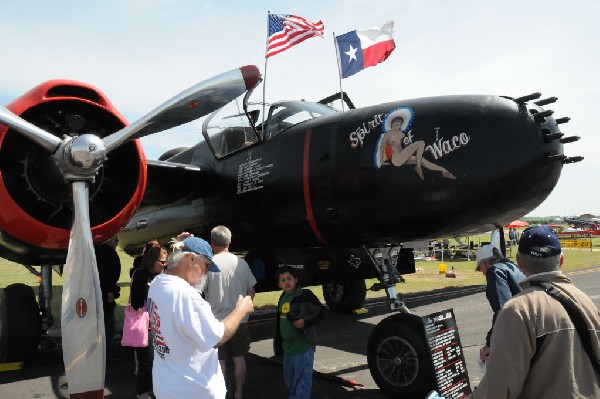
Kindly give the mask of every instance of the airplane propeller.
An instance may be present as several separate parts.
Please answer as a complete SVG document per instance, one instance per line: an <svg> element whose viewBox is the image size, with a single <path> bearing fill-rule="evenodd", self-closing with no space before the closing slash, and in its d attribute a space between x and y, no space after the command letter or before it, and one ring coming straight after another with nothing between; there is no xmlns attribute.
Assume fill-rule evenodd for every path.
<svg viewBox="0 0 600 399"><path fill-rule="evenodd" d="M4 107L0 105L0 121L48 151L66 181L72 183L73 219L64 274L61 317L62 329L63 357L71 397L84 398L100 398L104 397L105 355L106 338L104 328L102 299L90 223L89 194L89 184L93 182L98 171L107 159L107 154L128 141L172 128L199 118L221 107L243 93L258 81L260 74L256 66L244 66L195 85L169 100L135 122L114 133L102 138L90 133L59 138L19 117Z"/></svg>

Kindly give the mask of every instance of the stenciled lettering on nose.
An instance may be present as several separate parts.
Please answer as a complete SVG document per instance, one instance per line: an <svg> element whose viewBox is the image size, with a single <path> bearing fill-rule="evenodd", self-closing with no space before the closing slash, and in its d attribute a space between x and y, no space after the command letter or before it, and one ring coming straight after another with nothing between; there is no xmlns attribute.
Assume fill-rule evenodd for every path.
<svg viewBox="0 0 600 399"><path fill-rule="evenodd" d="M440 160L462 148L467 147L471 140L471 136L466 132L442 132L442 126L434 127L432 132L426 132L418 129L418 119L413 109L409 107L398 107L387 112L375 114L370 119L363 122L353 131L348 134L351 149L374 151L374 163L377 168L386 165L401 166L405 164L414 165L414 158L419 157L416 161L419 165L422 159L428 159L429 163L425 165L426 168L443 172L444 177L454 178L451 172L444 168L443 165L430 163ZM404 117L405 121L400 128L392 126L394 116L398 113L403 113L400 117ZM368 144L367 139L372 132L379 131L374 147ZM399 154L405 150L412 154L411 162L397 160L405 157Z"/></svg>
<svg viewBox="0 0 600 399"><path fill-rule="evenodd" d="M381 113L373 116L372 120L363 123L363 124L356 128L356 130L350 133L349 138L351 148L363 147L365 137L370 133L377 127L381 125L385 114Z"/></svg>
<svg viewBox="0 0 600 399"><path fill-rule="evenodd" d="M424 151L427 151L437 160L468 144L470 140L470 136L463 132L460 133L460 134L453 136L449 139L439 138L432 144L426 146Z"/></svg>

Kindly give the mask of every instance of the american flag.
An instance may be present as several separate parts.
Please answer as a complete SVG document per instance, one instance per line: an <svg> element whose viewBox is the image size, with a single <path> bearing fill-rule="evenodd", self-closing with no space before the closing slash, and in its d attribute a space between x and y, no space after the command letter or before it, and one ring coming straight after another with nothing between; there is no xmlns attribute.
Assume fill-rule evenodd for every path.
<svg viewBox="0 0 600 399"><path fill-rule="evenodd" d="M266 53L266 58L274 55L286 50L295 45L313 36L323 36L324 30L324 24L320 21L313 23L299 16L278 14L269 14L269 34Z"/></svg>

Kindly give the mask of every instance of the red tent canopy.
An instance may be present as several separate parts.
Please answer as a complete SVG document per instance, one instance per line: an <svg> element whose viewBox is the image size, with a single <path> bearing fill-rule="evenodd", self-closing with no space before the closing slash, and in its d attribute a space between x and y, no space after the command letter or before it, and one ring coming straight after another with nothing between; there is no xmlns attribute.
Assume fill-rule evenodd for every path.
<svg viewBox="0 0 600 399"><path fill-rule="evenodd" d="M520 228L529 226L529 223L524 221L516 220L505 226L503 227L506 228Z"/></svg>

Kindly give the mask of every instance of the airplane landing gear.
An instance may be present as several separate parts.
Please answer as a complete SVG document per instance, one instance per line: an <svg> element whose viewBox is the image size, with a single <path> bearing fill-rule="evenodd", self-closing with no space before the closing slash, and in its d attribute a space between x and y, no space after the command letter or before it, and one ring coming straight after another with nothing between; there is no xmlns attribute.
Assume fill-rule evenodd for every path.
<svg viewBox="0 0 600 399"><path fill-rule="evenodd" d="M367 349L367 360L372 377L381 390L393 397L408 397L413 398L424 397L435 387L433 368L422 322L420 317L411 314L400 294L396 294L395 287L396 283L403 281L400 270L406 273L411 273L415 271L413 254L411 249L402 249L398 247L369 248L365 247L379 275L379 282L375 283L370 289L375 291L385 289L390 309L398 313L392 315L381 321L374 329L369 338Z"/></svg>
<svg viewBox="0 0 600 399"><path fill-rule="evenodd" d="M51 345L47 339L46 333L53 324L54 320L51 309L52 291L52 266L48 265L41 266L40 273L31 265L22 265L41 280L39 288L39 304L37 300L33 288L24 284L12 284L0 290L0 363L30 361L39 354L43 355L46 349Z"/></svg>
<svg viewBox="0 0 600 399"><path fill-rule="evenodd" d="M28 361L33 359L37 353L40 340L40 327L41 321L39 307L32 288L24 284L16 283L18 284L12 284L0 290L0 363Z"/></svg>
<svg viewBox="0 0 600 399"><path fill-rule="evenodd" d="M333 311L344 313L348 313L363 306L366 296L366 284L364 279L353 279L349 280L323 284L323 295L327 305Z"/></svg>
<svg viewBox="0 0 600 399"><path fill-rule="evenodd" d="M398 268L398 262L400 259L402 266L402 261L406 259L404 255L401 259L402 248L395 247L383 248L376 247L374 248L364 248L368 254L379 275L378 277L379 281L372 286L369 290L378 291L384 288L388 298L388 302L392 311L398 311L404 313L411 313L405 305L403 300L401 294L396 294L395 289L396 283L403 282L404 278L400 274ZM414 272L414 261L411 248L410 253L409 272Z"/></svg>
<svg viewBox="0 0 600 399"><path fill-rule="evenodd" d="M420 317L404 313L400 313L388 317L378 324L370 335L367 348L367 358L370 371L375 382L385 393L393 397L423 398L435 387L433 367L425 339Z"/></svg>

